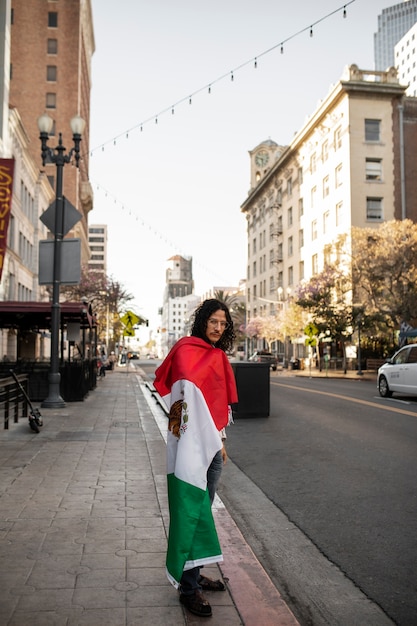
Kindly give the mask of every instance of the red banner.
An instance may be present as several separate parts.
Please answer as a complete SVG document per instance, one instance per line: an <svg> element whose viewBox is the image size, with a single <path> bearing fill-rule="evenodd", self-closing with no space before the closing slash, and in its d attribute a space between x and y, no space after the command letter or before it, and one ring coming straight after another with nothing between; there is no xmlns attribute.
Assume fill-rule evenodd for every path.
<svg viewBox="0 0 417 626"><path fill-rule="evenodd" d="M0 280L1 280L7 245L7 234L12 203L13 183L14 163L14 159L0 159Z"/></svg>

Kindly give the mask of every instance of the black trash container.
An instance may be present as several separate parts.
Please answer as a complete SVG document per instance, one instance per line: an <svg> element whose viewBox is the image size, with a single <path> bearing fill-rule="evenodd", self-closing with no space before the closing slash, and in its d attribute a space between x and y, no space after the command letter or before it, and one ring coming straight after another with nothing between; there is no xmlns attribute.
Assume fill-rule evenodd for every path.
<svg viewBox="0 0 417 626"><path fill-rule="evenodd" d="M237 386L238 398L238 404L233 406L233 413L236 418L269 417L270 409L270 363L240 362L231 363L235 376Z"/></svg>
<svg viewBox="0 0 417 626"><path fill-rule="evenodd" d="M290 360L290 364L289 362L290 369L295 370L299 370L300 368L300 360L297 358L292 357Z"/></svg>

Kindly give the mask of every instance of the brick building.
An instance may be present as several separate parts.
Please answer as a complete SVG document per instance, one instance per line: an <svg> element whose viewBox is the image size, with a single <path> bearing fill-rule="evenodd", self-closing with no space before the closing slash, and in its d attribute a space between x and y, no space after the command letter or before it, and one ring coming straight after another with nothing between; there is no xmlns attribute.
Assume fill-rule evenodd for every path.
<svg viewBox="0 0 417 626"><path fill-rule="evenodd" d="M75 225L69 236L81 238L82 263L89 259L88 234L88 213L93 207L93 196L88 177L91 74L91 60L95 47L90 0L55 1L49 0L11 0L10 107L16 107L29 138L29 150L35 163L42 169L37 118L45 112L55 121L48 145L53 148L58 144L58 134L62 133L64 144L69 151L73 144L69 122L74 115L79 114L86 122L81 145L82 158L79 169L67 166L64 173L64 194L83 216L81 221ZM55 189L56 166L48 163L44 168L53 189Z"/></svg>

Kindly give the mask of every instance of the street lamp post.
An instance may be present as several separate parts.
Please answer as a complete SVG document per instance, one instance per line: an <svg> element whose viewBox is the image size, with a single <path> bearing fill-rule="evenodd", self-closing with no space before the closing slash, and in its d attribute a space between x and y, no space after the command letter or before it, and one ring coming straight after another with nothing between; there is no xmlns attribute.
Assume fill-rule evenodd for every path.
<svg viewBox="0 0 417 626"><path fill-rule="evenodd" d="M357 373L358 377L363 375L361 364L361 328L362 316L363 315L359 314L358 319L358 346L357 350L358 360L358 368Z"/></svg>
<svg viewBox="0 0 417 626"><path fill-rule="evenodd" d="M38 126L40 133L42 163L44 167L47 162L56 164L56 187L55 210L53 265L53 283L51 313L51 363L50 367L48 396L42 403L41 407L52 408L60 408L65 407L65 403L60 394L59 349L60 305L59 299L60 295L61 269L61 243L63 239L64 221L63 174L64 164L71 162L74 155L76 167L79 167L81 136L85 126L85 121L77 115L71 120L70 124L73 135L74 146L67 155L62 142L62 134L59 133L58 146L53 149L47 146L49 135L53 125L53 121L46 113L38 118Z"/></svg>

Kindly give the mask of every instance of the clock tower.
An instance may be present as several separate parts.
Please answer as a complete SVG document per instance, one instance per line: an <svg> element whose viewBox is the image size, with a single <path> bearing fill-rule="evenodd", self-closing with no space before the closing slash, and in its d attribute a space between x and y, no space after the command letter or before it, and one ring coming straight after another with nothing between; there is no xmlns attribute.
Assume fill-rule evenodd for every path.
<svg viewBox="0 0 417 626"><path fill-rule="evenodd" d="M260 181L271 168L284 149L270 139L269 139L263 142L249 152L251 160L251 189L255 188Z"/></svg>

